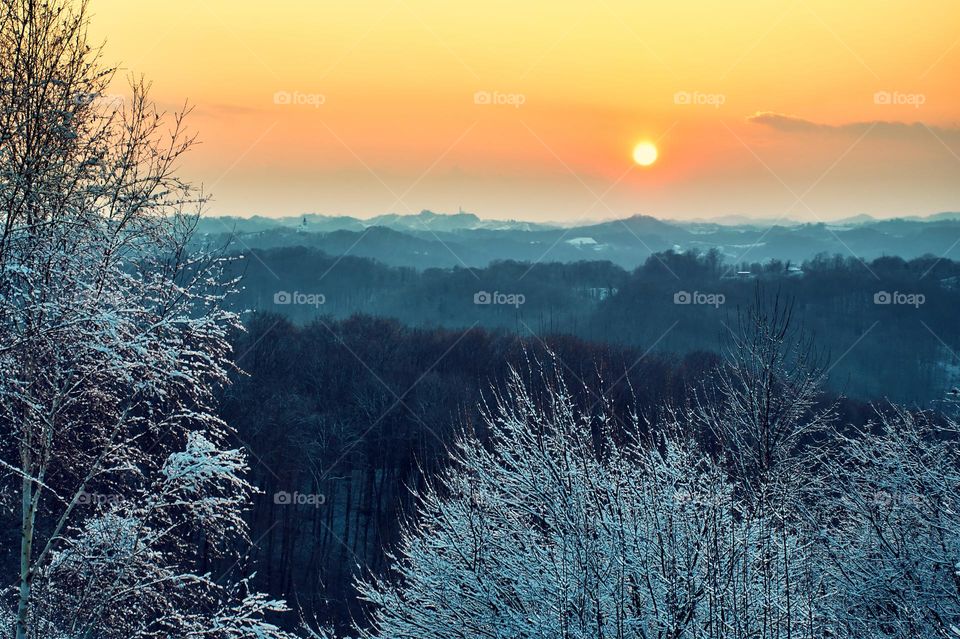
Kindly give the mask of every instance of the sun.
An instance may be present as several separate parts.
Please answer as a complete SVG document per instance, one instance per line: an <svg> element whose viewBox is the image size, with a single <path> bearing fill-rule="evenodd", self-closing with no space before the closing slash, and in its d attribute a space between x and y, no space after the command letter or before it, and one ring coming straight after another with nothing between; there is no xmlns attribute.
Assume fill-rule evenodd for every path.
<svg viewBox="0 0 960 639"><path fill-rule="evenodd" d="M656 146L651 142L645 141L637 144L633 150L633 159L636 164L646 167L655 163L658 157L658 152Z"/></svg>

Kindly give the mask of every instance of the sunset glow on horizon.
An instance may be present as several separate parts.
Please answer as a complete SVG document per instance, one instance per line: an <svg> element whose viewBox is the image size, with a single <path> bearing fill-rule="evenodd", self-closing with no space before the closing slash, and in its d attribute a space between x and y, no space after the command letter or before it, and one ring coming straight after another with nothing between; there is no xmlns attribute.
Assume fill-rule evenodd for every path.
<svg viewBox="0 0 960 639"><path fill-rule="evenodd" d="M210 214L283 216L309 212L366 217L385 213L454 212L460 207L483 217L570 221L641 215L685 219L735 214L814 221L865 213L877 216L921 215L960 208L960 4L950 0L833 3L825 0L656 3L603 0L589 6L536 2L443 3L434 0L334 3L288 0L269 8L251 0L171 0L165 3L92 0L92 38L106 41L104 60L121 66L114 90L120 95L130 74L153 82L153 97L168 110L187 102L196 108L188 121L201 142L186 161L184 174L213 193ZM644 169L634 150L641 140L653 144L655 164Z"/></svg>

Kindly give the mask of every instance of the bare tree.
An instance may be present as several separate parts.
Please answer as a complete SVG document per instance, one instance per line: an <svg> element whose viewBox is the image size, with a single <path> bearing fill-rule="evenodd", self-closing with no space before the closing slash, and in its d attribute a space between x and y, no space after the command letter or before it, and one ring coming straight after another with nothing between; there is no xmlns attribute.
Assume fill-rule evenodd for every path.
<svg viewBox="0 0 960 639"><path fill-rule="evenodd" d="M104 93L114 75L87 41L87 2L4 0L0 6L0 444L0 479L5 489L20 496L20 540L12 606L0 608L2 627L15 627L16 637L191 637L286 636L262 617L284 606L246 589L244 582L230 584L193 572L194 540L200 536L224 551L246 530L241 515L250 488L241 477L246 466L243 453L225 448L230 432L214 412L214 389L227 381L230 351L226 333L237 326L237 317L220 305L231 284L220 279L220 259L187 247L203 196L176 176L175 165L193 141L183 128L183 114L166 117L149 101L145 84L135 82L128 100L108 99Z"/></svg>
<svg viewBox="0 0 960 639"><path fill-rule="evenodd" d="M825 431L836 420L832 407L820 408L824 370L812 340L795 320L793 301L782 298L780 294L769 295L757 284L753 305L738 312L736 326L730 328L724 363L694 396L692 414L696 425L713 435L738 479L758 498L773 485L797 476L798 467L806 462L798 453L807 439Z"/></svg>
<svg viewBox="0 0 960 639"><path fill-rule="evenodd" d="M937 415L890 406L878 411L876 419L862 429L838 429L835 435L839 462L829 466L825 481L815 486L819 496L823 543L830 559L825 564L831 598L824 611L840 636L943 637L956 636L960 620L960 430L955 422Z"/></svg>
<svg viewBox="0 0 960 639"><path fill-rule="evenodd" d="M825 407L822 386L825 372L813 342L795 318L793 301L781 297L779 291L771 295L757 284L752 305L738 312L735 325L730 327L723 364L692 394L690 411L686 417L688 426L711 435L736 487L739 508L756 524L750 544L755 545L754 564L749 567L757 579L756 587L746 582L739 584L740 614L756 622L756 637L801 636L793 618L796 608L812 610L821 587L819 548L808 534L819 524L807 513L803 499L809 483L818 470L819 447L811 446L836 422L834 407L828 403ZM817 624L807 622L807 631L812 632Z"/></svg>
<svg viewBox="0 0 960 639"><path fill-rule="evenodd" d="M361 592L375 606L370 628L362 631L364 637L627 637L814 637L809 612L800 605L764 620L752 606L768 584L754 568L763 560L757 533L767 527L757 520L757 513L740 507L735 489L723 469L672 424L653 441L639 440L640 424L635 420L627 438L610 414L582 414L559 374L541 373L546 392L535 394L517 373L485 412L484 425L491 435L487 443L468 436L454 452L455 466L443 476L440 486L421 495L420 519L405 534L392 578L360 584ZM803 589L801 539L785 538L798 577L781 588Z"/></svg>
<svg viewBox="0 0 960 639"><path fill-rule="evenodd" d="M772 315L755 314L733 360L716 383L712 404L702 392L690 413L667 411L647 440L638 419L616 421L603 401L600 414L584 414L559 374L538 367L535 375L514 375L483 413L484 442L469 433L453 453L453 464L435 487L421 494L418 519L405 532L390 576L360 583L361 594L374 605L369 625L358 629L362 637L551 637L586 638L621 637L774 639L888 637L899 639L956 636L960 621L960 473L958 424L946 417L889 407L862 431L838 423L830 407L820 409L818 375L787 364L807 361L794 356L789 340L790 310L774 303ZM721 457L692 442L690 425L711 424L725 446Z"/></svg>

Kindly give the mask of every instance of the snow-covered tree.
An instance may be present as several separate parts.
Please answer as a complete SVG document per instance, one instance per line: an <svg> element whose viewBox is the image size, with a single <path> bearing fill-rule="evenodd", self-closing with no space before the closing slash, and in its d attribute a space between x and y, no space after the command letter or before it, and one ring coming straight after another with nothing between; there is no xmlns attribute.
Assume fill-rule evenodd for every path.
<svg viewBox="0 0 960 639"><path fill-rule="evenodd" d="M360 585L362 593L375 607L366 637L544 637L733 637L816 636L802 592L806 586L803 543L790 530L780 538L786 551L773 558L757 540L761 531L777 522L759 522L757 512L742 508L736 488L719 465L669 424L653 440L640 439L638 419L625 428L604 412L590 416L580 411L560 375L543 371L545 393L534 393L516 372L504 392L496 393L484 416L487 442L467 435L454 453L454 464L437 487L422 494L417 526L409 529L395 559L395 575ZM792 601L794 606L765 611L755 606L760 589L774 587L758 568L782 557L791 563L777 566L781 602Z"/></svg>
<svg viewBox="0 0 960 639"><path fill-rule="evenodd" d="M246 533L241 514L252 488L241 478L247 462L240 451L228 449L229 429L215 415L214 392L227 381L230 352L227 336L238 320L220 304L232 284L221 280L219 258L186 247L204 196L175 176L176 163L191 144L180 113L169 117L156 111L142 82L134 83L128 100L105 99L113 74L86 40L86 2L3 0L0 6L0 466L0 495L17 497L18 546L2 564L13 571L0 611L2 629L18 638L285 637L264 617L285 607L225 577L219 579L196 571L197 541L225 552Z"/></svg>
<svg viewBox="0 0 960 639"><path fill-rule="evenodd" d="M788 490L808 461L802 453L806 440L827 430L836 420L832 407L821 407L823 372L813 342L793 319L793 303L777 294L769 295L758 284L753 304L740 312L734 325L729 327L724 364L695 392L691 403L692 425L711 434L723 451L726 463L743 482L758 507L769 499L771 491Z"/></svg>
<svg viewBox="0 0 960 639"><path fill-rule="evenodd" d="M819 496L822 542L831 560L824 563L829 577L827 588L831 595L824 610L839 637L947 637L960 623L960 466L960 429L956 423L927 413L912 413L896 406L878 410L877 420L861 430L846 429L836 436L839 463L830 465L825 483L813 484Z"/></svg>
<svg viewBox="0 0 960 639"><path fill-rule="evenodd" d="M735 586L742 616L751 618L754 634L734 635L763 637L798 636L791 613L782 627L779 621L785 612L801 608L810 611L823 589L822 547L814 542L812 532L819 524L809 516L809 484L820 468L821 441L837 420L833 406L824 400L822 385L824 374L813 342L794 318L793 302L777 293L769 294L758 284L752 305L740 311L729 328L724 363L692 393L688 411L679 418L689 429L706 434L718 449L718 457L737 486L738 506L752 526L753 583L742 581ZM810 633L819 630L817 619L808 619L805 625Z"/></svg>
<svg viewBox="0 0 960 639"><path fill-rule="evenodd" d="M863 431L839 424L830 408L818 409L818 387L805 371L787 371L794 377L775 379L789 356L784 331L769 332L763 319L749 329L767 337L742 343L738 362L721 372L712 404L701 394L692 411L669 411L655 424L616 420L602 404L599 414L586 414L566 386L558 363L536 367L535 384L517 372L485 408L479 436L468 432L453 453L453 464L433 488L421 493L418 517L406 530L388 576L359 583L361 594L373 605L369 624L357 630L367 639L404 637L649 638L927 638L956 636L960 623L960 431L949 418L890 407ZM705 422L720 439L719 452L691 440ZM775 392L798 405L785 406Z"/></svg>

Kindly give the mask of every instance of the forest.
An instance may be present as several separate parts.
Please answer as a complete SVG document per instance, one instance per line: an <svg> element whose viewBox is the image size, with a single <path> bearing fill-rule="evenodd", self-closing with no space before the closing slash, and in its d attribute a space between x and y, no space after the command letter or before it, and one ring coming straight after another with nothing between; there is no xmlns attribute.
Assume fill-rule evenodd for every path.
<svg viewBox="0 0 960 639"><path fill-rule="evenodd" d="M411 268L299 246L243 251L204 243L200 225L209 197L179 173L194 140L183 112L168 113L151 98L149 82L134 79L124 102L103 100L117 71L88 39L87 3L0 0L0 552L0 634L17 639L505 639L671 639L960 638L960 388L956 388L960 265L947 259L810 255L806 260L728 263L718 251L657 251L631 272L609 261L550 263L500 261L481 268Z"/></svg>
<svg viewBox="0 0 960 639"><path fill-rule="evenodd" d="M677 358L591 343L574 337L522 338L474 328L461 331L407 328L395 320L362 317L297 326L278 316L258 316L239 337L234 349L244 373L227 389L221 414L252 455L251 481L261 489L254 506L250 534L259 541L251 559L261 567L256 580L267 591L297 602L314 617L342 624L362 614L363 606L352 585L356 578L381 574L387 565L386 554L399 540L403 522L415 515L415 492L424 489L447 465L447 452L464 432L483 431L482 406L494 390L507 387L514 371L525 370L531 361L543 362L568 381L573 405L585 414L602 404L617 422L626 425L634 414L644 415L644 438L664 419L665 406L683 406L690 391L716 371L722 360L714 353L700 352ZM834 409L846 424L864 426L873 414L868 404L824 395L817 405ZM277 503L277 494L318 495L322 504ZM547 390L546 380L534 375L525 378L539 393Z"/></svg>
<svg viewBox="0 0 960 639"><path fill-rule="evenodd" d="M816 339L819 348L834 359L825 383L832 391L867 401L887 399L915 406L934 407L960 382L960 327L955 320L960 298L960 263L932 256L908 260L888 256L867 262L854 257L816 255L798 264L773 260L763 263L728 264L717 251L654 254L632 272L607 262L539 263L497 262L484 268L416 269L388 266L365 257L332 256L304 247L245 252L230 268L244 283L232 303L235 310L252 314L279 313L302 325L316 318L345 319L357 313L394 318L414 327L466 328L476 326L526 337L568 335L612 345L645 348L653 346L657 353L684 355L700 351L719 352L740 310L750 305L757 284L795 300L797 318ZM476 305L473 296L479 291L523 294L524 304ZM278 291L322 294L323 304L276 304L273 298ZM674 294L684 292L722 296L723 304L675 304ZM884 293L916 296L917 304L877 304L874 296Z"/></svg>

